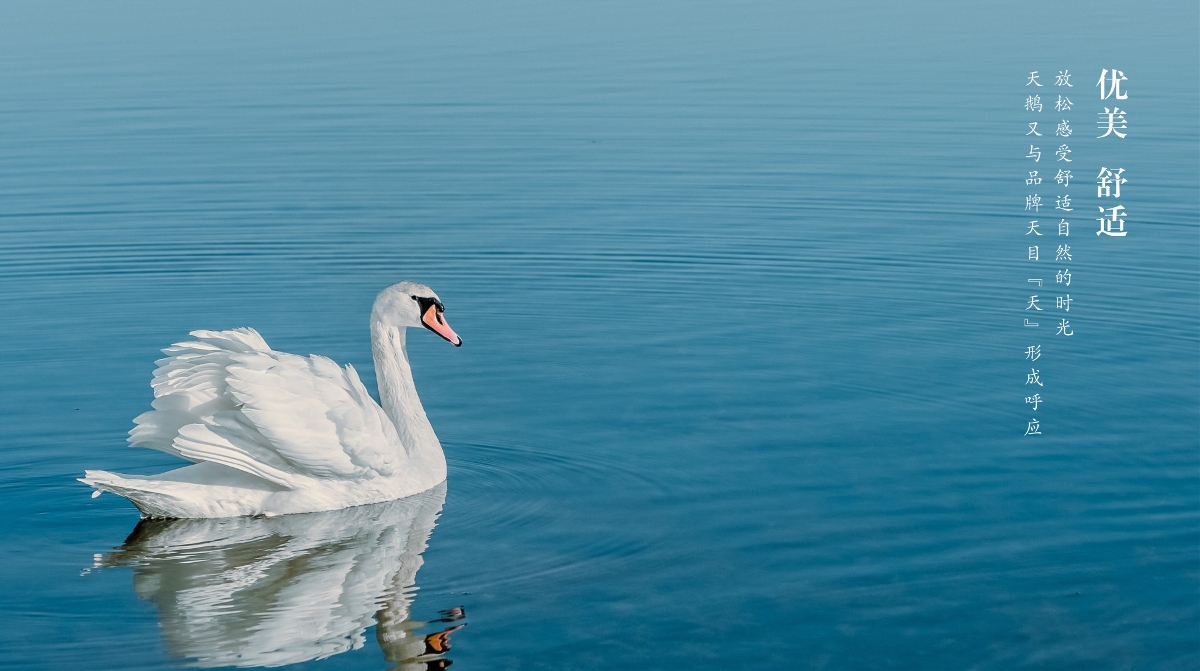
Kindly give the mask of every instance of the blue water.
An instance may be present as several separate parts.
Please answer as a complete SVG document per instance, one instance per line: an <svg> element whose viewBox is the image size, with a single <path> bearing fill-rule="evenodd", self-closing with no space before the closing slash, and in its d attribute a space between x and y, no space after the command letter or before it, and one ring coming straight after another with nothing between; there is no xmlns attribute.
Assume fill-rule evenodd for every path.
<svg viewBox="0 0 1200 671"><path fill-rule="evenodd" d="M291 621L317 643L320 616L289 611L284 592L318 588L343 561L375 562L393 587L344 578L399 619L372 615L313 656L294 637L273 645L313 669L412 668L513 669L1200 669L1200 308L1198 12L1194 3L908 7L906 3L283 3L8 3L0 12L0 326L0 667L28 669L144 669L232 663L216 652L266 646L254 622ZM451 466L445 498L422 507L433 533L390 509L281 527L259 520L230 538L223 527L140 527L132 505L73 481L87 467L148 474L180 465L169 455L124 446L132 418L149 408L153 360L192 329L255 326L276 349L352 362L373 388L367 317L375 292L401 278L426 282L440 294L464 348L415 332L408 343L420 393ZM1047 103L1058 69L1074 72L1071 315L1047 309L1036 337L1022 327L1032 268L1025 259L1026 73L1038 69ZM1116 66L1126 72L1130 136L1116 144L1094 138L1098 71ZM1125 167L1128 238L1096 237L1094 175L1109 164ZM1042 343L1040 436L1027 436L1026 346ZM443 633L451 649L416 658L387 642L410 629L415 640ZM237 567L267 567L255 589L220 601ZM1039 170L1052 177L1054 137L1046 135ZM1067 340L1045 327L1067 315L1076 334ZM1046 108L1041 130L1064 117ZM397 577L418 562L412 586Z"/></svg>

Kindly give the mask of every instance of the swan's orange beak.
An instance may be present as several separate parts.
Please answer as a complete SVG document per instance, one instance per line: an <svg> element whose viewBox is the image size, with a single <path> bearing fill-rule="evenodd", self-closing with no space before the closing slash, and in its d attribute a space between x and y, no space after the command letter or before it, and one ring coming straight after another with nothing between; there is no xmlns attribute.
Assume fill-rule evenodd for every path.
<svg viewBox="0 0 1200 671"><path fill-rule="evenodd" d="M422 318L422 322L426 327L457 347L462 346L462 340L446 322L443 313L436 304L431 304L425 312Z"/></svg>

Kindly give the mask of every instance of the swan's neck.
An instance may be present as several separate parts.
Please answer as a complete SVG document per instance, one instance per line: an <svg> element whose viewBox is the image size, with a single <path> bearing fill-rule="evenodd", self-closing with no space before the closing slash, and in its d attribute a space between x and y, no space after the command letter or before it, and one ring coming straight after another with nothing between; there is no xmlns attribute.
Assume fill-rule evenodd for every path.
<svg viewBox="0 0 1200 671"><path fill-rule="evenodd" d="M405 337L406 330L373 320L371 326L373 354L381 405L395 426L405 450L410 458L441 463L444 470L444 457L441 446L427 417L416 391L406 350Z"/></svg>

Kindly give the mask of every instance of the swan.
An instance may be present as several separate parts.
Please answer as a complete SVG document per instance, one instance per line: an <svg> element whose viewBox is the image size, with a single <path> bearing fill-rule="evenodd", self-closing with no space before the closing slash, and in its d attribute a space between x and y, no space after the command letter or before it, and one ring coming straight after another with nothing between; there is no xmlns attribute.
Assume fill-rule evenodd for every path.
<svg viewBox="0 0 1200 671"><path fill-rule="evenodd" d="M406 329L424 327L458 347L463 342L445 320L443 303L428 286L406 281L388 286L375 298L369 330L381 402L375 403L352 366L340 367L330 359L316 355L305 357L272 350L256 330L244 328L222 331L197 330L190 333L197 340L178 343L164 350L152 381L154 409L135 418L128 442L133 446L154 448L183 458L194 464L153 476L125 475L90 469L80 481L94 488L93 497L107 491L129 499L146 517L211 518L316 512L389 501L425 491L446 480L445 455L417 395L405 346Z"/></svg>

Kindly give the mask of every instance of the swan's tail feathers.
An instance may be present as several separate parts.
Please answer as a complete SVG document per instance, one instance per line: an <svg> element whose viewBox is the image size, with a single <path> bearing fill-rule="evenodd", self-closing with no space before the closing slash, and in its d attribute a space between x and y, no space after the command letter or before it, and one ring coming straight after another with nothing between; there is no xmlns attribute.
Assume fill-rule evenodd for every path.
<svg viewBox="0 0 1200 671"><path fill-rule="evenodd" d="M80 481L94 488L93 498L103 492L109 492L125 498L134 504L144 516L155 518L204 518L237 516L257 513L266 497L280 490L273 484L217 464L198 464L155 476L125 475L96 470L88 470ZM219 485L206 483L211 481L223 482Z"/></svg>
<svg viewBox="0 0 1200 671"><path fill-rule="evenodd" d="M157 487L155 482L137 480L104 471L88 470L80 481L94 488L93 497L97 496L102 492L110 492L126 498L134 504L144 516L166 518L187 517L187 502L172 494L164 488Z"/></svg>

